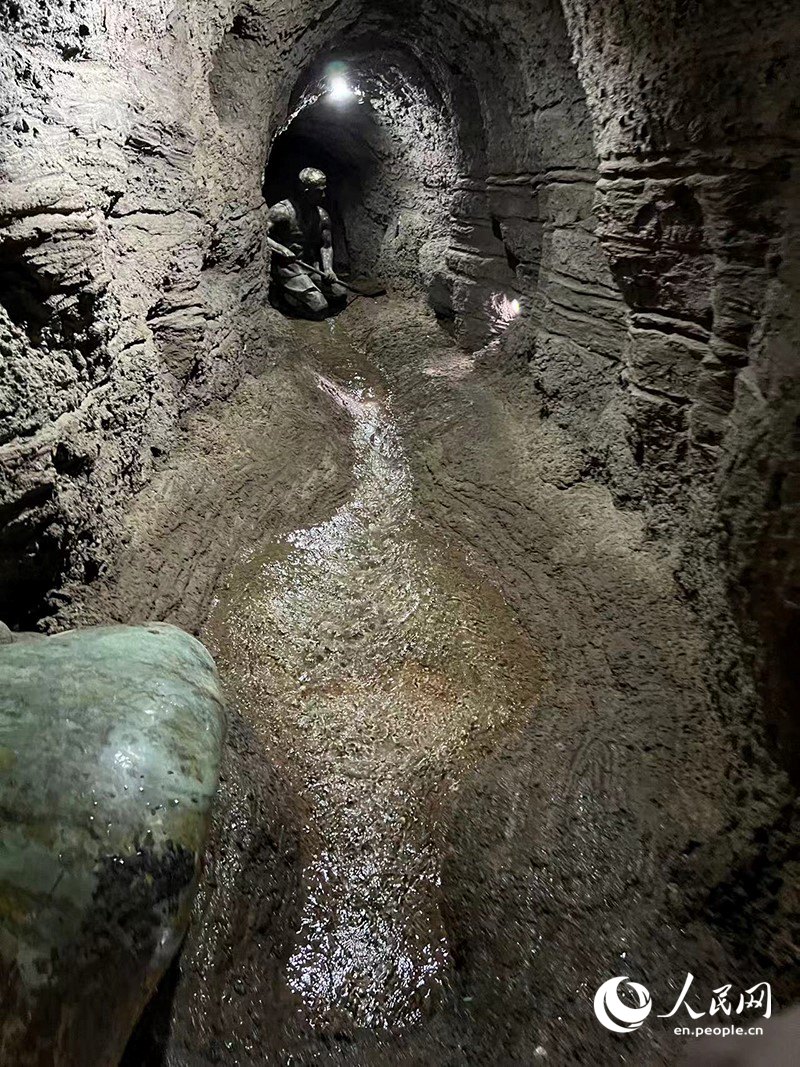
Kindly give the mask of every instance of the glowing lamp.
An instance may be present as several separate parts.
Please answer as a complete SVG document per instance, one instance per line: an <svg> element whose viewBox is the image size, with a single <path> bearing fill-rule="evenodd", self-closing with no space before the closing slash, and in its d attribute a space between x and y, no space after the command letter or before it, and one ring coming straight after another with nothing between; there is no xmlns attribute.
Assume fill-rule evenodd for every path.
<svg viewBox="0 0 800 1067"><path fill-rule="evenodd" d="M344 101L350 99L354 94L345 77L340 75L336 75L331 78L329 92L330 98L335 101Z"/></svg>

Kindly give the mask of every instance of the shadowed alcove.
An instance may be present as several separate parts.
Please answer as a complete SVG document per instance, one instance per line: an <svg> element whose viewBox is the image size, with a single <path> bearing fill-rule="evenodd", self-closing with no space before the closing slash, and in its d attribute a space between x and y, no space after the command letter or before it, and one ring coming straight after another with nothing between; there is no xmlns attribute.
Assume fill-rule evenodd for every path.
<svg viewBox="0 0 800 1067"><path fill-rule="evenodd" d="M382 274L396 287L430 286L434 273L444 267L443 256L449 238L454 187L463 162L452 116L422 67L408 54L384 49L376 53L375 42L366 41L348 50L346 60L338 54L317 61L294 89L291 115L269 147L263 190L268 205L296 193L298 171L305 166L316 166L328 176L328 209L332 217L335 269L353 275Z"/></svg>

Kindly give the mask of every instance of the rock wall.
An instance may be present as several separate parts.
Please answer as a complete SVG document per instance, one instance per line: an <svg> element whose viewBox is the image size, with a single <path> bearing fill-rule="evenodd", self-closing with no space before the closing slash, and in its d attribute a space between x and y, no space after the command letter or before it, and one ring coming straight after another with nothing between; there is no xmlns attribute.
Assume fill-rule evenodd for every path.
<svg viewBox="0 0 800 1067"><path fill-rule="evenodd" d="M687 531L690 546L684 576L689 594L706 601L710 617L724 610L714 600L720 567L727 571L747 637L761 637L770 745L795 776L800 769L797 727L790 710L798 692L797 672L786 653L797 631L797 420L800 404L797 362L798 222L799 70L800 21L794 4L774 2L757 6L706 2L639 6L634 13L623 3L590 4L565 2L579 72L592 115L600 167L597 195L598 232L626 307L628 321L620 368L620 388L603 414L595 447L597 462L623 497L656 505L656 525Z"/></svg>
<svg viewBox="0 0 800 1067"><path fill-rule="evenodd" d="M267 327L262 312L264 258L259 197L239 200L220 172L226 141L212 105L207 73L209 49L223 15L210 4L201 13L160 4L109 7L92 2L70 12L60 5L7 5L2 12L3 183L0 210L2 393L2 506L0 612L13 623L32 620L57 610L64 577L90 581L104 568L127 499L147 480L158 457L172 446L181 413L200 401L228 393L263 351Z"/></svg>

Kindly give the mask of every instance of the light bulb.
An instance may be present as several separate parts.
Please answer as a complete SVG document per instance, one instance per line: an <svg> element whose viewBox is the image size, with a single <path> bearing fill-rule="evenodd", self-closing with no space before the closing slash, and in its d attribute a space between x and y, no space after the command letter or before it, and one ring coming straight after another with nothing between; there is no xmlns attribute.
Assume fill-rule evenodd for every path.
<svg viewBox="0 0 800 1067"><path fill-rule="evenodd" d="M329 94L331 99L335 101L343 101L348 99L354 95L353 91L346 80L343 76L337 75L331 78Z"/></svg>

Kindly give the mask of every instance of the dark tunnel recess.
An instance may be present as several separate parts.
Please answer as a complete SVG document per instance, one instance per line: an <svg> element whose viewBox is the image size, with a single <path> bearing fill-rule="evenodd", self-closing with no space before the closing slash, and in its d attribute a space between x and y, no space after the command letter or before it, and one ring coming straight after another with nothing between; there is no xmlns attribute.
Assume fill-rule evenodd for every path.
<svg viewBox="0 0 800 1067"><path fill-rule="evenodd" d="M334 268L344 276L380 276L399 288L414 286L429 289L437 272L444 268L450 237L452 200L458 177L463 168L455 123L440 94L420 66L410 57L381 50L378 54L320 59L303 78L302 87L294 96L292 116L273 140L265 169L263 192L269 206L296 193L299 170L309 165L323 170L328 178L327 206L333 220Z"/></svg>
<svg viewBox="0 0 800 1067"><path fill-rule="evenodd" d="M368 103L355 99L350 105L340 106L324 98L302 111L275 140L265 173L263 191L266 202L270 205L296 196L299 172L305 167L314 167L323 171L328 179L327 208L333 223L334 265L338 273L348 276L371 260L382 242L389 222L388 212L365 208L365 193L379 181L380 155L378 147L382 132L374 110Z"/></svg>

